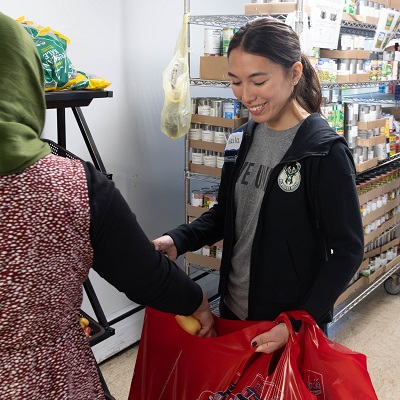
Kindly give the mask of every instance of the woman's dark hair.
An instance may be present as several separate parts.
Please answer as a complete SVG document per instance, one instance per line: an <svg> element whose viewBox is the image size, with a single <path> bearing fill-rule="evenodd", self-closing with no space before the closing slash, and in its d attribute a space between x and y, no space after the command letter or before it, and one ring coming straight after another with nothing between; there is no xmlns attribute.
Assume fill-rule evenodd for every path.
<svg viewBox="0 0 400 400"><path fill-rule="evenodd" d="M296 99L301 106L309 112L321 112L320 106L322 99L322 93L318 77L313 67L308 59L301 51L299 38L292 28L284 23L274 18L268 17L260 17L244 25L235 34L230 42L227 55L229 56L232 50L239 47L245 52L264 57L280 65L288 72L295 62L301 61L303 68L303 73L297 85L294 86L292 97Z"/></svg>

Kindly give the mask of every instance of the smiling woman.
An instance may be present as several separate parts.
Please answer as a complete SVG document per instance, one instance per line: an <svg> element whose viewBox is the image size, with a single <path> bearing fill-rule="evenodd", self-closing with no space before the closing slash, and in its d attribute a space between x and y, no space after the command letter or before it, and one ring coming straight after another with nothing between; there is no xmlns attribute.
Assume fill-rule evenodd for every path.
<svg viewBox="0 0 400 400"><path fill-rule="evenodd" d="M182 225L154 241L172 260L178 255L224 240L224 249L221 262L219 291L221 298L219 305L221 317L230 319L273 320L282 312L299 309L308 311L322 328L331 321L333 305L357 270L363 258L363 232L355 183L355 170L353 158L345 140L337 134L320 115L321 90L317 76L312 66L301 51L298 35L288 26L272 18L257 18L242 27L233 37L228 48L228 70L234 94L249 110L252 119L243 126L240 148L235 155L225 159L218 196L218 203L190 224ZM257 351L270 353L285 345L288 339L288 330L284 324L277 324L274 328L252 339L249 345L257 346Z"/></svg>
<svg viewBox="0 0 400 400"><path fill-rule="evenodd" d="M301 53L299 39L296 33L288 26L274 18L260 18L240 29L231 41L228 51L228 75L231 76L233 92L248 108L255 122L266 122L270 128L280 130L287 129L296 124L314 112L320 112L320 104L322 96L318 78L307 57Z"/></svg>

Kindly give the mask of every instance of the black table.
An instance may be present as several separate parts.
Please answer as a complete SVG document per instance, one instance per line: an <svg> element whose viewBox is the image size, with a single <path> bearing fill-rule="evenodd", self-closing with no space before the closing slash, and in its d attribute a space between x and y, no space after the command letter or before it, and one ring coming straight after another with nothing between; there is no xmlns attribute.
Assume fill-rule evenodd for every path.
<svg viewBox="0 0 400 400"><path fill-rule="evenodd" d="M104 90L73 90L69 91L62 91L46 92L45 95L47 109L57 109L57 141L60 146L67 149L66 140L66 126L65 111L67 108L71 108L81 132L95 167L103 173L108 175L96 146L89 128L83 114L81 107L89 106L93 99L100 98L106 98L113 97L113 92Z"/></svg>

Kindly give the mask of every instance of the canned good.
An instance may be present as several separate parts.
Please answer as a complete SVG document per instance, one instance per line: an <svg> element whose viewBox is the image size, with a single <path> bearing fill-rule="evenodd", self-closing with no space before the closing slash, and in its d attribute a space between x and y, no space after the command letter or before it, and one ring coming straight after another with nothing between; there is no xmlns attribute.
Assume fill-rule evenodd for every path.
<svg viewBox="0 0 400 400"><path fill-rule="evenodd" d="M208 208L212 208L215 204L218 204L217 199L217 192L211 191L209 192L205 192L203 196L203 206Z"/></svg>
<svg viewBox="0 0 400 400"><path fill-rule="evenodd" d="M222 31L222 55L227 55L229 44L234 35L236 31L236 29L232 27L233 28L229 27L230 28L223 28Z"/></svg>
<svg viewBox="0 0 400 400"><path fill-rule="evenodd" d="M193 190L191 193L191 198L190 203L192 206L201 207L203 206L203 195L202 191L198 190Z"/></svg>
<svg viewBox="0 0 400 400"><path fill-rule="evenodd" d="M203 160L204 155L204 151L200 149L194 149L193 147L192 152L192 156L191 161L193 164L202 165L204 162L204 158Z"/></svg>
<svg viewBox="0 0 400 400"><path fill-rule="evenodd" d="M223 247L221 246L216 246L216 256L214 256L218 259L221 259L222 257Z"/></svg>
<svg viewBox="0 0 400 400"><path fill-rule="evenodd" d="M195 140L201 140L202 138L202 132L201 125L196 123L192 123L190 126L189 135L190 139Z"/></svg>
<svg viewBox="0 0 400 400"><path fill-rule="evenodd" d="M240 106L241 104L239 100L235 99L228 99L224 101L223 106L223 117L229 119L231 119L239 117L240 110Z"/></svg>
<svg viewBox="0 0 400 400"><path fill-rule="evenodd" d="M197 98L191 98L191 110L192 114L197 114Z"/></svg>
<svg viewBox="0 0 400 400"><path fill-rule="evenodd" d="M211 99L210 102L210 116L219 117L223 117L223 100L221 99Z"/></svg>
<svg viewBox="0 0 400 400"><path fill-rule="evenodd" d="M216 167L222 169L224 164L224 153L217 153L217 163Z"/></svg>
<svg viewBox="0 0 400 400"><path fill-rule="evenodd" d="M209 142L213 142L214 140L214 127L210 125L203 125L202 130L202 141Z"/></svg>
<svg viewBox="0 0 400 400"><path fill-rule="evenodd" d="M204 28L204 55L213 56L217 56L221 55L221 48L222 30L217 28Z"/></svg>
<svg viewBox="0 0 400 400"><path fill-rule="evenodd" d="M354 48L353 35L347 34L341 34L340 37L340 49L343 50L349 50Z"/></svg>
<svg viewBox="0 0 400 400"><path fill-rule="evenodd" d="M240 112L240 117L243 118L249 118L249 112L247 107L242 104L241 103Z"/></svg>
<svg viewBox="0 0 400 400"><path fill-rule="evenodd" d="M197 106L198 114L201 115L210 116L211 110L211 102L209 98L198 98L197 101Z"/></svg>
<svg viewBox="0 0 400 400"><path fill-rule="evenodd" d="M350 74L354 74L356 73L357 65L357 59L350 59L349 62L349 72Z"/></svg>
<svg viewBox="0 0 400 400"><path fill-rule="evenodd" d="M210 167L216 167L216 154L214 151L206 150L203 158L204 162L204 165Z"/></svg>
<svg viewBox="0 0 400 400"><path fill-rule="evenodd" d="M214 141L215 143L226 144L227 142L227 136L225 132L223 127L218 127L220 126L216 127L215 126L214 137Z"/></svg>

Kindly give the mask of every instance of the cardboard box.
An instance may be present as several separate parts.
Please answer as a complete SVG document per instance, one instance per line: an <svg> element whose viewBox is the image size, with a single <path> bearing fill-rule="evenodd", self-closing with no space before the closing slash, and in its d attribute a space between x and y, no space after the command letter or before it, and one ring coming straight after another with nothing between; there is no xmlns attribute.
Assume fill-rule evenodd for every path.
<svg viewBox="0 0 400 400"><path fill-rule="evenodd" d="M225 81L229 81L228 70L228 66L227 57L221 56L200 56L200 79L213 80Z"/></svg>
<svg viewBox="0 0 400 400"><path fill-rule="evenodd" d="M186 207L186 215L188 216L197 218L201 216L204 212L208 211L208 209L207 207L203 207L193 206L191 204L187 204Z"/></svg>
<svg viewBox="0 0 400 400"><path fill-rule="evenodd" d="M388 8L389 5L389 1L391 0L375 0L376 3L381 4L385 7Z"/></svg>
<svg viewBox="0 0 400 400"><path fill-rule="evenodd" d="M220 270L220 266L221 260L214 257L209 257L198 254L195 254L189 252L185 254L186 263L188 263L208 268L216 270Z"/></svg>
<svg viewBox="0 0 400 400"><path fill-rule="evenodd" d="M370 81L370 77L369 73L359 73L361 74L356 74L357 80L357 82L368 82Z"/></svg>
<svg viewBox="0 0 400 400"><path fill-rule="evenodd" d="M364 23L369 24L377 25L379 20L378 18L360 15L345 13L343 13L342 16L342 20L347 21L355 21ZM387 0L380 0L383 2L387 2ZM378 2L380 1L375 1Z"/></svg>
<svg viewBox="0 0 400 400"><path fill-rule="evenodd" d="M370 50L335 50L321 49L320 52L320 58L341 59L369 59L370 54Z"/></svg>
<svg viewBox="0 0 400 400"><path fill-rule="evenodd" d="M381 252L381 247L378 247L368 252L364 255L367 260L368 257L368 259L372 257L374 257L380 254Z"/></svg>
<svg viewBox="0 0 400 400"><path fill-rule="evenodd" d="M378 159L376 158L374 158L372 159L359 164L356 164L356 171L358 172L362 172L375 166L378 164Z"/></svg>
<svg viewBox="0 0 400 400"><path fill-rule="evenodd" d="M396 257L384 266L383 267L385 272L387 272L391 269L397 264L400 262L400 256L398 256Z"/></svg>
<svg viewBox="0 0 400 400"><path fill-rule="evenodd" d="M367 283L369 285L373 283L374 281L385 273L385 267L387 266L382 266L372 274L370 276L366 277Z"/></svg>
<svg viewBox="0 0 400 400"><path fill-rule="evenodd" d="M297 4L294 2L286 2L282 3L253 3L245 4L245 15L264 14L287 13L296 11Z"/></svg>
<svg viewBox="0 0 400 400"><path fill-rule="evenodd" d="M359 196L359 200L360 204L363 204L373 199L378 197L380 195L388 192L399 186L400 186L400 178L380 186L365 193Z"/></svg>
<svg viewBox="0 0 400 400"><path fill-rule="evenodd" d="M400 238L397 238L382 246L381 247L381 252L383 252L393 247L398 245L400 242ZM400 256L397 256L396 259L399 257L400 257Z"/></svg>
<svg viewBox="0 0 400 400"><path fill-rule="evenodd" d="M196 164L190 163L189 170L192 172L211 176L219 178L221 177L221 170L220 168L205 166L201 164Z"/></svg>
<svg viewBox="0 0 400 400"><path fill-rule="evenodd" d="M368 139L363 139L357 138L356 142L357 146L366 147L370 147L374 146L378 144L386 143L386 135L379 135Z"/></svg>
<svg viewBox="0 0 400 400"><path fill-rule="evenodd" d="M236 129L248 121L248 118L234 118L232 119L208 116L196 114L192 114L191 121L192 123L205 124L216 126L227 127L227 128Z"/></svg>
<svg viewBox="0 0 400 400"><path fill-rule="evenodd" d="M200 140L189 140L189 147L199 149L213 151L221 153L223 153L225 149L225 144L216 143L212 142L208 142Z"/></svg>
<svg viewBox="0 0 400 400"><path fill-rule="evenodd" d="M354 293L362 287L366 285L367 283L367 278L363 277L360 277L360 278L346 289L339 297L335 303L334 307L336 307L342 303L347 299Z"/></svg>
<svg viewBox="0 0 400 400"><path fill-rule="evenodd" d="M388 8L391 8L396 10L400 10L400 0L388 0Z"/></svg>
<svg viewBox="0 0 400 400"><path fill-rule="evenodd" d="M347 74L341 75L343 74L337 74L337 83L357 83L357 74Z"/></svg>
<svg viewBox="0 0 400 400"><path fill-rule="evenodd" d="M380 119L371 121L363 122L359 122L357 123L359 131L360 130L367 130L381 127L385 127L386 123L386 118L382 118Z"/></svg>
<svg viewBox="0 0 400 400"><path fill-rule="evenodd" d="M365 226L370 223L374 221L384 215L391 210L399 205L400 201L400 197L399 197L392 200L383 206L376 210L363 217L362 218L362 222L363 226Z"/></svg>

